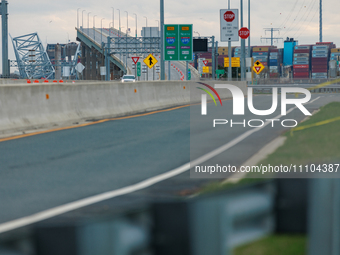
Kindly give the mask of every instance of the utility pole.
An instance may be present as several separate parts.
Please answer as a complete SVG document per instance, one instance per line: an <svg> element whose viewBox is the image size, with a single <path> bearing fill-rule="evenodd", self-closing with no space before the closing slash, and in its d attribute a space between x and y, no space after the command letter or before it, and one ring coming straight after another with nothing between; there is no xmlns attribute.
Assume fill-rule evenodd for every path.
<svg viewBox="0 0 340 255"><path fill-rule="evenodd" d="M0 2L0 7L2 18L2 77L5 78L9 78L10 76L10 70L8 56L8 12L7 7L8 3L6 0L2 0L1 4Z"/></svg>
<svg viewBox="0 0 340 255"><path fill-rule="evenodd" d="M241 38L241 80L244 79L245 79L245 40ZM241 29L243 26L243 0L240 0L240 14Z"/></svg>
<svg viewBox="0 0 340 255"><path fill-rule="evenodd" d="M228 56L229 60L228 75L228 80L232 80L232 55L231 42L232 41L228 40ZM228 0L228 8L230 11L230 0Z"/></svg>
<svg viewBox="0 0 340 255"><path fill-rule="evenodd" d="M248 28L250 32L250 0L248 0ZM252 57L251 56L251 46L250 39L250 35L249 33L248 42L248 58ZM248 72L252 72L251 69L251 67L249 67L248 70Z"/></svg>
<svg viewBox="0 0 340 255"><path fill-rule="evenodd" d="M161 64L161 80L165 80L165 68L163 46L164 48L163 42L164 44L164 0L160 0L160 26L161 30L160 41L160 46ZM169 67L170 69L170 66Z"/></svg>
<svg viewBox="0 0 340 255"><path fill-rule="evenodd" d="M319 13L319 41L322 42L322 0L320 0Z"/></svg>
<svg viewBox="0 0 340 255"><path fill-rule="evenodd" d="M271 46L273 46L273 40L275 39L280 40L278 39L282 39L284 38L273 37L274 32L279 32L280 30L280 28L264 28L265 30L265 32L270 31L271 33L271 37L268 37L262 38L261 37L261 42L263 38L263 40L267 40L270 39L271 41Z"/></svg>

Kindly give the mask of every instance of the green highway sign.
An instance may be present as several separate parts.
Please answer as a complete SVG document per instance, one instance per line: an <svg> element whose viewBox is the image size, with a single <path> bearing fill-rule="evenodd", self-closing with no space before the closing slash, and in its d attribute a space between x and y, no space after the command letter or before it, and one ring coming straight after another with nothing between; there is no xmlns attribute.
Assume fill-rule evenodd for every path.
<svg viewBox="0 0 340 255"><path fill-rule="evenodd" d="M216 74L223 75L224 74L224 70L223 69L221 70L216 70Z"/></svg>
<svg viewBox="0 0 340 255"><path fill-rule="evenodd" d="M179 60L188 61L192 61L193 51L193 40L192 36L193 32L192 29L192 25L179 25L179 39L180 37L179 44L180 48L179 46L180 51Z"/></svg>
<svg viewBox="0 0 340 255"><path fill-rule="evenodd" d="M186 61L192 61L193 51L192 24L185 25L185 24L178 25L178 24L170 24L164 25L164 61L177 61L181 60Z"/></svg>
<svg viewBox="0 0 340 255"><path fill-rule="evenodd" d="M167 61L177 60L179 59L179 55L178 30L178 25L164 25L164 60Z"/></svg>
<svg viewBox="0 0 340 255"><path fill-rule="evenodd" d="M137 62L137 76L141 76L141 63L139 62Z"/></svg>

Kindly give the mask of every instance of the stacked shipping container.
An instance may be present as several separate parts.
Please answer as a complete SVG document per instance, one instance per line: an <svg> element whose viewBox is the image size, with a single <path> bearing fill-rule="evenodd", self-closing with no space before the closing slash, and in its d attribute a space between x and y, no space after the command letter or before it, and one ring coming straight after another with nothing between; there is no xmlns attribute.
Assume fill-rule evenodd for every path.
<svg viewBox="0 0 340 255"><path fill-rule="evenodd" d="M280 76L281 70L280 65L281 67L283 54L283 49L271 49L270 53L269 54L269 72L270 70L269 76L272 78L277 78Z"/></svg>
<svg viewBox="0 0 340 255"><path fill-rule="evenodd" d="M260 46L258 47L253 47L253 51L252 55L254 63L257 61L260 61L265 67L268 66L269 52L269 51L271 47L269 46Z"/></svg>
<svg viewBox="0 0 340 255"><path fill-rule="evenodd" d="M309 45L296 45L295 47L294 45L293 62L293 77L296 78L306 78L306 79L310 77L310 59L311 53L310 55L311 50L311 46Z"/></svg>
<svg viewBox="0 0 340 255"><path fill-rule="evenodd" d="M328 65L330 48L334 48L332 43L318 43L312 47L312 79L327 79L328 77Z"/></svg>
<svg viewBox="0 0 340 255"><path fill-rule="evenodd" d="M330 60L338 60L338 56L340 56L340 48L335 48L331 49L331 55Z"/></svg>

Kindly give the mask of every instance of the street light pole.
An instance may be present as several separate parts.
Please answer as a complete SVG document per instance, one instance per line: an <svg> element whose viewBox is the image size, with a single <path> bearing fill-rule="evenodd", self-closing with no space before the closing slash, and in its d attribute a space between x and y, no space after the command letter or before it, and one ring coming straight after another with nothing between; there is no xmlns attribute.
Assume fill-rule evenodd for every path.
<svg viewBox="0 0 340 255"><path fill-rule="evenodd" d="M96 35L95 30L95 17L98 15L94 15L93 18L93 23L94 37L94 42L95 40L95 33Z"/></svg>
<svg viewBox="0 0 340 255"><path fill-rule="evenodd" d="M80 9L82 8L77 8L77 27L79 30L79 9Z"/></svg>
<svg viewBox="0 0 340 255"><path fill-rule="evenodd" d="M146 16L142 16L146 19L146 28L147 26L147 17Z"/></svg>
<svg viewBox="0 0 340 255"><path fill-rule="evenodd" d="M112 19L113 29L114 27L114 8L112 7L111 6L112 10Z"/></svg>
<svg viewBox="0 0 340 255"><path fill-rule="evenodd" d="M102 18L101 21L101 44L102 42L102 38L103 30L102 21L106 18Z"/></svg>
<svg viewBox="0 0 340 255"><path fill-rule="evenodd" d="M126 35L127 37L128 31L128 13L129 12L125 11L127 14L127 22Z"/></svg>
<svg viewBox="0 0 340 255"><path fill-rule="evenodd" d="M88 23L87 21L88 28L89 30L89 14L92 12L89 12L88 15Z"/></svg>
<svg viewBox="0 0 340 255"><path fill-rule="evenodd" d="M109 29L111 32L111 24L113 24L113 22L110 22L109 25ZM111 35L110 34L110 36L111 36Z"/></svg>
<svg viewBox="0 0 340 255"><path fill-rule="evenodd" d="M159 27L160 23L159 20L155 20L158 22L158 38L160 35L159 36L160 30L159 32L160 29L160 25Z"/></svg>
<svg viewBox="0 0 340 255"><path fill-rule="evenodd" d="M87 10L83 10L82 13L82 31L83 29L83 15L84 11L85 11Z"/></svg>
<svg viewBox="0 0 340 255"><path fill-rule="evenodd" d="M134 13L135 17L136 28L135 33L135 37L137 37L137 14Z"/></svg>
<svg viewBox="0 0 340 255"><path fill-rule="evenodd" d="M119 11L119 38L121 34L121 29L120 16L120 9L116 9Z"/></svg>

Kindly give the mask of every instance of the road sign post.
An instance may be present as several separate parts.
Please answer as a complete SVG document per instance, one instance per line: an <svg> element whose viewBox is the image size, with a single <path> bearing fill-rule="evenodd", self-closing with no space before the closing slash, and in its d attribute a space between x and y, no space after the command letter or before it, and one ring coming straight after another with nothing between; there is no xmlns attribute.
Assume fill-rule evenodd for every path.
<svg viewBox="0 0 340 255"><path fill-rule="evenodd" d="M137 74L137 77L140 77L141 75L141 63L139 62L137 62L137 66L136 70Z"/></svg>
<svg viewBox="0 0 340 255"><path fill-rule="evenodd" d="M229 62L228 76L228 80L232 79L231 58L231 42L234 41L239 41L238 31L239 27L238 9L230 9L230 0L228 2L228 9L221 9L220 12L220 40L223 42L227 41L228 43L228 55L230 63Z"/></svg>

